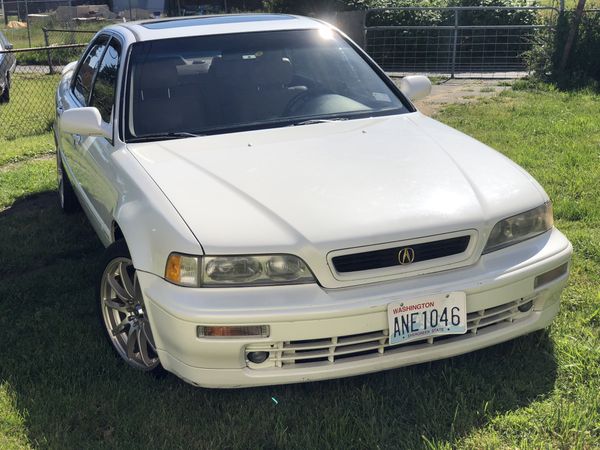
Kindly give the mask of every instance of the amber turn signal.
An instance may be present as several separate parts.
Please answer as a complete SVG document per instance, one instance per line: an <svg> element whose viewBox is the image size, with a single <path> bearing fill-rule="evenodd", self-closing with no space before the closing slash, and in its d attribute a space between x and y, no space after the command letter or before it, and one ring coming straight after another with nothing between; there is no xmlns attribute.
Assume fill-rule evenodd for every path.
<svg viewBox="0 0 600 450"><path fill-rule="evenodd" d="M180 270L181 264L181 256L176 254L171 254L167 261L165 277L170 281L175 283L179 283L181 274Z"/></svg>
<svg viewBox="0 0 600 450"><path fill-rule="evenodd" d="M165 270L165 279L176 284L186 286L198 286L199 275L198 270L198 257L172 253L168 258Z"/></svg>

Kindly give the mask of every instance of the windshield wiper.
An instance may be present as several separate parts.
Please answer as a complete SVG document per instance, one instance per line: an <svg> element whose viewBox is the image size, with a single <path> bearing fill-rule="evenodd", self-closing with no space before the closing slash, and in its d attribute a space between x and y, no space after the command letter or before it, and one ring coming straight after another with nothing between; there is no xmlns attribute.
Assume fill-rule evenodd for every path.
<svg viewBox="0 0 600 450"><path fill-rule="evenodd" d="M167 133L161 133L149 134L136 137L129 139L129 142L141 142L162 139L177 139L191 137L200 137L205 135L200 134L196 134L187 132L169 132Z"/></svg>
<svg viewBox="0 0 600 450"><path fill-rule="evenodd" d="M298 126L315 124L322 123L329 123L343 121L349 120L347 118L343 117L338 117L340 118L318 119L309 119L296 122L295 122L289 125L292 126Z"/></svg>

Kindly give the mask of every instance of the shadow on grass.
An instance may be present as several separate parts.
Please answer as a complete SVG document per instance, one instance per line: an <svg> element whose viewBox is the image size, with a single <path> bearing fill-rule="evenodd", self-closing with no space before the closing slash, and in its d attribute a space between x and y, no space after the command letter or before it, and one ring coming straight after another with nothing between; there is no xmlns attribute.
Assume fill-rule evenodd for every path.
<svg viewBox="0 0 600 450"><path fill-rule="evenodd" d="M95 314L93 288L98 273L102 247L82 214L66 216L59 211L53 193L45 193L19 201L13 208L0 213L0 279L0 383L6 383L16 396L16 406L24 416L27 436L37 446L56 448L118 447L125 448L422 448L427 441L456 443L456 439L485 424L496 415L525 406L552 391L556 373L552 342L544 331L471 354L446 360L365 376L307 384L226 391L197 389L171 376L161 379L135 372L116 359L102 337Z"/></svg>

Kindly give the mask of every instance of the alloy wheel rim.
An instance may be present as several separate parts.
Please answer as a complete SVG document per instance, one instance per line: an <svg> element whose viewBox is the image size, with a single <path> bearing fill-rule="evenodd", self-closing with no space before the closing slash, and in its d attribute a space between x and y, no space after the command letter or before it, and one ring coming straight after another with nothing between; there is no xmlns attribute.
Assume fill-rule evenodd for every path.
<svg viewBox="0 0 600 450"><path fill-rule="evenodd" d="M154 340L145 310L136 272L130 259L123 257L112 260L106 267L101 280L101 307L104 323L110 339L113 345L121 357L129 364L139 369L148 371L158 366L159 361Z"/></svg>

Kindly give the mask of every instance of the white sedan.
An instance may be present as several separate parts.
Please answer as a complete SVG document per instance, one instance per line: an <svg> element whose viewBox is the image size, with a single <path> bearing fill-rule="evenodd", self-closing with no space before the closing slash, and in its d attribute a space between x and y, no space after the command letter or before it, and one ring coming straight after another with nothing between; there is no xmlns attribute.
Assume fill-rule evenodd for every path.
<svg viewBox="0 0 600 450"><path fill-rule="evenodd" d="M428 94L431 86L426 77L405 77L399 90L372 60L342 33L322 21L287 15L234 15L170 19L113 25L98 32L78 63L66 66L57 92L55 130L60 201L66 213L82 207L107 250L95 300L108 341L127 364L143 371L167 370L196 385L207 387L239 387L311 381L369 373L471 352L548 326L558 312L561 292L567 282L572 246L554 226L550 200L540 185L519 166L481 143L419 113L410 101Z"/></svg>

